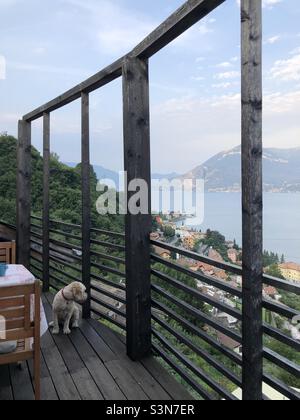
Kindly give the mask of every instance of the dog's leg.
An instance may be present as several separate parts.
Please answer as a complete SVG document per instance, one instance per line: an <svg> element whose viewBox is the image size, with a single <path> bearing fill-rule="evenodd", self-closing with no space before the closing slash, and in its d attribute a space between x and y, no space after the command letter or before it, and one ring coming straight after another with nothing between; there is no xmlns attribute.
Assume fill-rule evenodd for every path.
<svg viewBox="0 0 300 420"><path fill-rule="evenodd" d="M63 332L65 335L69 335L71 332L70 328L70 324L73 314L73 312L72 312L68 314L65 320Z"/></svg>
<svg viewBox="0 0 300 420"><path fill-rule="evenodd" d="M73 319L72 328L76 329L79 328L79 324L80 314L79 308L76 306L73 313Z"/></svg>
<svg viewBox="0 0 300 420"><path fill-rule="evenodd" d="M58 314L54 311L53 312L53 320L54 320L52 324L53 326L52 334L57 335L58 335L60 331L59 326Z"/></svg>

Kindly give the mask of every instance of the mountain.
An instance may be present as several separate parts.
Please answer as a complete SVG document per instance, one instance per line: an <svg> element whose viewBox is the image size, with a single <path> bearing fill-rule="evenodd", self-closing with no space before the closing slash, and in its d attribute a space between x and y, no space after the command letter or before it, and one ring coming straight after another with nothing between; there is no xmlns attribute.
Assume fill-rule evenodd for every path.
<svg viewBox="0 0 300 420"><path fill-rule="evenodd" d="M94 170L96 174L98 180L102 180L107 179L114 181L114 182L118 187L119 183L119 173L116 172L99 165L93 165ZM180 175L174 172L173 173L163 174L157 173L153 173L152 175L152 179L156 179L160 180L165 179L171 180L180 176ZM65 162L66 165L72 168L76 168L77 164L72 162Z"/></svg>
<svg viewBox="0 0 300 420"><path fill-rule="evenodd" d="M189 172L182 177L196 179L205 178L205 189L210 192L225 192L232 191L237 192L241 191L241 147L239 146L230 150L219 153L201 165ZM264 184L264 188L265 192L300 192L300 148L290 149L276 149L270 148L264 150L263 156Z"/></svg>
<svg viewBox="0 0 300 420"><path fill-rule="evenodd" d="M114 181L117 186L119 182L119 174L116 172L108 169L102 166L98 165L94 165L93 168L98 180L103 179L108 179ZM78 165L77 163L69 162L65 162L66 165L72 168L74 168Z"/></svg>

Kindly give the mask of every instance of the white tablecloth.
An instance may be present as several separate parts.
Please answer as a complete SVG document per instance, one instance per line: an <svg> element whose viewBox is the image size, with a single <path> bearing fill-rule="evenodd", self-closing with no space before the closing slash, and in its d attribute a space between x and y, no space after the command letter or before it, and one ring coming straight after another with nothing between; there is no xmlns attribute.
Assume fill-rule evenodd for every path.
<svg viewBox="0 0 300 420"><path fill-rule="evenodd" d="M34 275L29 272L24 266L20 265L7 265L4 276L0 276L0 288L2 287L15 286L27 284L34 284L35 280ZM41 301L41 336L45 334L48 329L48 326L45 314L44 308ZM33 296L31 307L31 315L33 321L34 315L34 298Z"/></svg>

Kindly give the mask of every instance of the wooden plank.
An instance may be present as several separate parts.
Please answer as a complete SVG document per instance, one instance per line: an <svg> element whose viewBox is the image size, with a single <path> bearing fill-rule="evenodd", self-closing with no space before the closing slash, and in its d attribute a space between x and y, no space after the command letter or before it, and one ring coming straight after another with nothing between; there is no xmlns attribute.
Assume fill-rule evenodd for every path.
<svg viewBox="0 0 300 420"><path fill-rule="evenodd" d="M73 400L81 400L80 396L72 378L61 356L59 351L54 342L49 332L47 332L43 337L41 346L42 348L42 353L46 363L48 369L54 382L59 399L64 401Z"/></svg>
<svg viewBox="0 0 300 420"><path fill-rule="evenodd" d="M110 373L128 400L132 401L136 400L137 401L145 401L150 399L145 393L140 385L139 385L125 368L123 362L118 360L114 360L106 363L105 364Z"/></svg>
<svg viewBox="0 0 300 420"><path fill-rule="evenodd" d="M164 22L156 29L143 41L136 47L130 55L142 58L149 58L173 41L196 23L206 16L224 2L226 0L189 0L178 9Z"/></svg>
<svg viewBox="0 0 300 420"><path fill-rule="evenodd" d="M144 180L148 188L148 198L147 209L141 211L137 214L132 214L128 206L135 193L128 191L127 201L127 214L125 218L126 252L127 330L127 354L134 360L138 360L149 354L151 350L151 317L150 244L151 222L151 181L150 158L150 144L149 85L148 62L135 58L126 58L123 67L123 90L124 134L124 167L127 174L127 188L132 181L139 179Z"/></svg>
<svg viewBox="0 0 300 420"><path fill-rule="evenodd" d="M243 400L262 400L263 356L262 290L263 266L262 256L263 252L263 194L262 171L262 42L262 0L241 0L242 39L242 167L243 223Z"/></svg>
<svg viewBox="0 0 300 420"><path fill-rule="evenodd" d="M18 132L17 161L18 170L17 175L17 257L18 263L23 265L28 268L30 264L30 221L31 199L31 124L25 121L19 121Z"/></svg>
<svg viewBox="0 0 300 420"><path fill-rule="evenodd" d="M105 400L126 400L126 398L107 369L98 356L91 345L86 339L80 330L73 332L70 338L77 349L79 353L83 355L83 360L86 366L93 378Z"/></svg>
<svg viewBox="0 0 300 420"><path fill-rule="evenodd" d="M102 400L103 398L93 379L69 337L62 335L52 336L52 337L59 351L70 374L79 393L82 400ZM44 299L44 305L45 311L48 321L52 318L52 311L50 303Z"/></svg>
<svg viewBox="0 0 300 420"><path fill-rule="evenodd" d="M9 401L13 400L13 392L12 390L10 378L9 368L6 364L6 366L0 366L0 401Z"/></svg>
<svg viewBox="0 0 300 420"><path fill-rule="evenodd" d="M50 208L49 193L50 171L50 113L44 113L43 118L43 234L42 232L43 238L43 291L45 292L49 290L49 259L50 255L49 246L50 232L49 234L50 224L49 220L50 218Z"/></svg>
<svg viewBox="0 0 300 420"><path fill-rule="evenodd" d="M80 98L83 92L89 93L94 91L118 78L122 75L122 66L123 58L116 61L107 67L91 77L59 96L42 106L29 113L24 116L24 120L28 121L32 121L42 117L45 112L51 112L64 106Z"/></svg>
<svg viewBox="0 0 300 420"><path fill-rule="evenodd" d="M105 340L115 353L115 356L121 360L122 364L141 387L150 400L156 401L157 400L169 400L171 399L170 395L166 392L156 380L145 368L140 362L134 362L126 356L126 337L116 333L101 323L91 319L89 322L97 334Z"/></svg>
<svg viewBox="0 0 300 420"><path fill-rule="evenodd" d="M21 368L15 364L9 366L11 381L14 395L14 399L20 401L27 401L27 400L31 401L35 399L34 394L33 388L29 371L27 363L23 363Z"/></svg>
<svg viewBox="0 0 300 420"><path fill-rule="evenodd" d="M186 389L182 385L177 382L173 376L160 364L153 357L149 357L142 360L142 364L165 390L170 396L172 400L179 401L185 401L193 399Z"/></svg>
<svg viewBox="0 0 300 420"><path fill-rule="evenodd" d="M98 356L102 361L103 363L117 359L116 355L106 343L103 338L104 337L99 336L92 326L86 321L83 321L80 327L82 333L91 345ZM123 345L123 349L125 352L125 349Z"/></svg>
<svg viewBox="0 0 300 420"><path fill-rule="evenodd" d="M85 365L89 371L105 400L126 400L126 398L100 359L90 343L86 340L81 331L77 330L72 332L70 339L80 355L82 355L82 359ZM51 303L52 296L49 294L47 294L47 298Z"/></svg>
<svg viewBox="0 0 300 420"><path fill-rule="evenodd" d="M43 357L41 357L41 400L46 401L55 401L59 400L56 390L49 371L46 365L45 361ZM33 360L29 360L28 363L29 370L30 372L31 378L33 381L34 373L33 364Z"/></svg>
<svg viewBox="0 0 300 420"><path fill-rule="evenodd" d="M90 145L89 122L89 96L87 93L83 93L81 102L82 106L82 138L81 142L82 158L81 170L82 182L82 281L85 285L88 296L88 299L83 306L83 318L90 318L91 310L91 231L91 202L90 179L91 170L90 163Z"/></svg>

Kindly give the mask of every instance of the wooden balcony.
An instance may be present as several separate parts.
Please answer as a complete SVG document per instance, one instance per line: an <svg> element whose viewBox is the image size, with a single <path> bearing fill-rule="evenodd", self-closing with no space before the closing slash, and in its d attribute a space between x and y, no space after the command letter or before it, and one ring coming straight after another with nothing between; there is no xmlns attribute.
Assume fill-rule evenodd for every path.
<svg viewBox="0 0 300 420"><path fill-rule="evenodd" d="M52 336L49 331L42 339L41 349L42 355L42 365L41 386L42 400L113 400L117 401L130 400L146 401L151 400L192 400L191 395L151 356L140 362L132 362L126 355L125 337L115 332L95 319L81 321L80 330L74 330L70 336ZM0 366L0 400L34 400L34 395L32 381L32 367L30 363L21 367L15 366ZM54 296L50 293L43 295L43 302L48 320L52 320L51 305Z"/></svg>

